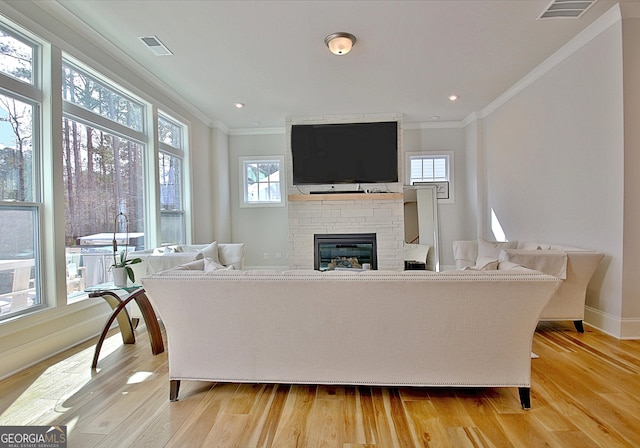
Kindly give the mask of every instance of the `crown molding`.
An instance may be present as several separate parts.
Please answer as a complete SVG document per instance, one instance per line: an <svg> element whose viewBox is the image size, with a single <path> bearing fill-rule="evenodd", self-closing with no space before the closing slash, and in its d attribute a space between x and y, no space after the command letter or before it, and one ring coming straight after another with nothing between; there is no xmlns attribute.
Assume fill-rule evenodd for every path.
<svg viewBox="0 0 640 448"><path fill-rule="evenodd" d="M403 122L403 129L441 129L462 128L465 126L463 121L429 121L427 122Z"/></svg>
<svg viewBox="0 0 640 448"><path fill-rule="evenodd" d="M217 129L223 132L224 134L229 135L231 131L226 124L221 121L217 120L211 123L210 127L214 129Z"/></svg>
<svg viewBox="0 0 640 448"><path fill-rule="evenodd" d="M286 127L252 128L228 128L225 124L220 121L215 121L212 126L224 132L228 135L281 135L286 133ZM402 125L403 130L440 129L449 129L462 128L466 126L465 121L444 121L442 122L403 122Z"/></svg>
<svg viewBox="0 0 640 448"><path fill-rule="evenodd" d="M283 135L287 132L285 127L270 127L268 128L238 128L230 129L229 135Z"/></svg>

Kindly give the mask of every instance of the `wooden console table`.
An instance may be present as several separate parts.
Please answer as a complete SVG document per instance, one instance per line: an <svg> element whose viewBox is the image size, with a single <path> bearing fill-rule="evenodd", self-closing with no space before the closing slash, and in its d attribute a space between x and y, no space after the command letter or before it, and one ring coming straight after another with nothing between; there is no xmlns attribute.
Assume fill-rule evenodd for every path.
<svg viewBox="0 0 640 448"><path fill-rule="evenodd" d="M89 297L101 297L108 303L113 310L104 327L96 346L91 368L96 369L100 351L105 338L109 330L115 319L118 319L118 324L124 344L135 344L135 337L130 317L125 306L133 300L135 300L142 314L149 337L151 348L153 355L161 354L164 350L164 346L161 332L156 315L146 295L145 289L141 287L123 288L117 287L110 285L87 288L85 291L89 293ZM114 290L123 290L130 294L123 300Z"/></svg>

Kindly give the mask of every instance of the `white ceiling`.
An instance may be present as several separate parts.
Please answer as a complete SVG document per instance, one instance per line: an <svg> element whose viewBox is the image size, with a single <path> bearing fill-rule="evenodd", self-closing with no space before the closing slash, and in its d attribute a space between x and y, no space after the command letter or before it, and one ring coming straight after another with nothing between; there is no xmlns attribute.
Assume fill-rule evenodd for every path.
<svg viewBox="0 0 640 448"><path fill-rule="evenodd" d="M471 113L480 111L615 4L616 0L599 0L579 19L537 19L551 0L298 1L130 0L57 0L63 7L59 11L70 12L112 43L130 58L171 88L213 122L218 120L231 129L283 127L286 117L324 114L403 113L405 122L430 122L435 114L443 121L461 121ZM330 54L323 41L326 34L345 30L357 36L357 42L350 54L341 57ZM156 35L173 52L174 56L154 56L138 37ZM447 99L450 93L460 94L460 99L453 104ZM244 102L246 107L236 110L234 102Z"/></svg>

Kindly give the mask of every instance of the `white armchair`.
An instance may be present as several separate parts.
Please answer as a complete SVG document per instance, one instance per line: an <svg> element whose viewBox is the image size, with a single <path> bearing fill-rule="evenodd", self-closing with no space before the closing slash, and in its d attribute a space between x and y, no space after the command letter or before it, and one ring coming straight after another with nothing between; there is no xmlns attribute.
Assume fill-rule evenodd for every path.
<svg viewBox="0 0 640 448"><path fill-rule="evenodd" d="M555 276L563 280L561 285L543 310L540 319L542 321L565 320L573 320L577 331L584 332L583 322L585 310L586 293L587 287L604 254L600 252L571 247L552 244L532 242L508 242L504 243L490 242L481 239L477 241L453 241L454 257L457 269L474 266L481 261L485 261L493 256L501 262L510 262Z"/></svg>

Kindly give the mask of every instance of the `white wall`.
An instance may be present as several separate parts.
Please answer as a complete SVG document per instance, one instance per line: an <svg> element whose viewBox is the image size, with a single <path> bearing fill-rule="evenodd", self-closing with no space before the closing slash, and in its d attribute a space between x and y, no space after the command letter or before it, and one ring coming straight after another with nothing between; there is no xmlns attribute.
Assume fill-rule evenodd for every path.
<svg viewBox="0 0 640 448"><path fill-rule="evenodd" d="M214 153L209 149L213 146L210 127L198 121L191 123L190 130L190 160L191 172L189 177L191 186L191 198L194 205L191 209L192 227L191 243L207 243L216 239L216 224L215 220L217 205L215 198L216 189L212 188L219 176L218 172L212 169L218 160L214 158Z"/></svg>
<svg viewBox="0 0 640 448"><path fill-rule="evenodd" d="M211 223L213 227L213 237L208 239L210 241L216 240L222 242L233 242L231 227L231 194L230 171L229 144L229 138L224 130L215 127L211 129L212 143L210 165L205 166L208 170L205 176L206 179L210 179L209 192L203 192L211 195L211 204L204 202L208 199L206 194L200 196L200 190L193 191L197 201L194 205L196 209L201 206L212 209ZM207 242L206 238L194 239L194 242Z"/></svg>
<svg viewBox="0 0 640 448"><path fill-rule="evenodd" d="M624 262L622 296L622 315L629 333L640 334L640 275L638 275L638 262L640 255L640 176L638 175L640 166L640 12L640 4L636 4L635 11L622 10L625 14L623 21L624 94L624 143L625 147L624 162L625 169L624 182L625 199L624 206Z"/></svg>
<svg viewBox="0 0 640 448"><path fill-rule="evenodd" d="M231 194L230 198L232 238L233 242L244 242L246 251L245 258L245 266L249 267L272 266L288 266L287 254L288 248L288 216L286 207L266 207L240 208L239 202L241 194L239 176L239 158L246 156L268 156L275 155L284 156L286 147L284 127L282 133L274 134L250 135L233 135L229 137L230 158L229 169ZM268 254L268 259L264 260L264 253ZM287 196L286 187L282 195Z"/></svg>
<svg viewBox="0 0 640 448"><path fill-rule="evenodd" d="M468 206L466 210L467 233L459 235L459 239L468 240L475 240L480 233L480 223L484 221L482 217L478 216L479 210L483 210L485 202L484 195L483 178L479 175L485 171L482 163L484 159L483 142L483 124L482 119L473 116L473 120L465 127L465 146L464 150L465 166L465 171L461 173L465 176L466 182L466 188L460 188L460 194L465 196Z"/></svg>
<svg viewBox="0 0 640 448"><path fill-rule="evenodd" d="M486 116L483 121L483 160L477 163L486 170L478 176L483 179L487 202L481 214L488 217L494 211L509 240L529 240L563 244L602 251L607 255L597 273L587 298L587 306L595 311L586 318L616 335L620 333L621 305L621 281L623 246L624 171L622 45L621 25L618 21L534 81L508 101ZM490 223L484 222L484 237L492 237Z"/></svg>

